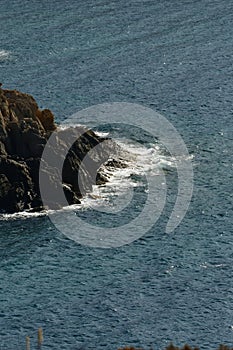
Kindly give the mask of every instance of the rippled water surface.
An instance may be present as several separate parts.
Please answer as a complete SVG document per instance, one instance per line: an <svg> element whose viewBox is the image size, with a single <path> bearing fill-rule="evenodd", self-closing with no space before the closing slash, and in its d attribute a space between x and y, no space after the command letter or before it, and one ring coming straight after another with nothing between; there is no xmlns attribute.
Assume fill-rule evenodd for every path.
<svg viewBox="0 0 233 350"><path fill-rule="evenodd" d="M214 349L219 343L233 344L233 313L232 178L232 155L233 137L232 133L233 69L233 4L227 0L179 1L111 1L101 0L73 1L1 0L0 61L1 81L6 88L13 88L33 94L41 108L53 109L58 121L83 108L103 102L134 102L160 112L171 122L182 136L193 159L194 173L194 190L192 202L184 220L173 234L165 234L165 228L177 191L176 171L170 169L166 171L168 187L167 204L161 218L146 235L129 245L113 249L101 249L82 246L70 240L57 231L46 215L35 217L1 217L0 226L1 257L0 284L0 349L23 349L26 335L30 335L32 344L36 344L36 329L41 326L44 330L44 349L114 349L125 344L163 349L170 341L178 344L202 345L202 349ZM82 215L98 221L99 213L85 208ZM140 208L143 197L140 191L131 210ZM124 210L117 218L119 224L125 220Z"/></svg>

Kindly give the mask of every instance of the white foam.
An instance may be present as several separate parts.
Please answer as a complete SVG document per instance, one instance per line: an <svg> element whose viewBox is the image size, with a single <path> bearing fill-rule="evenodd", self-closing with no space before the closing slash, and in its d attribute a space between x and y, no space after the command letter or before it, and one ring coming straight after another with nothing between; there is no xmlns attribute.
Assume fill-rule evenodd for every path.
<svg viewBox="0 0 233 350"><path fill-rule="evenodd" d="M70 128L76 127L80 127L85 129L88 130L88 127L86 125L82 124L78 124L66 123L68 124L63 124L59 125L59 130L66 130ZM106 132L94 131L97 136L105 138L103 137L105 137L109 136L109 132Z"/></svg>
<svg viewBox="0 0 233 350"><path fill-rule="evenodd" d="M109 136L109 132L105 132L95 131L95 134L100 137L104 137L102 138L107 137Z"/></svg>
<svg viewBox="0 0 233 350"><path fill-rule="evenodd" d="M10 51L2 50L0 50L0 61L2 61L8 59L10 56Z"/></svg>
<svg viewBox="0 0 233 350"><path fill-rule="evenodd" d="M23 212L19 212L11 214L0 214L0 221L14 220L21 219L27 219L27 218L43 216L47 215L48 212L45 211L37 212L21 211Z"/></svg>

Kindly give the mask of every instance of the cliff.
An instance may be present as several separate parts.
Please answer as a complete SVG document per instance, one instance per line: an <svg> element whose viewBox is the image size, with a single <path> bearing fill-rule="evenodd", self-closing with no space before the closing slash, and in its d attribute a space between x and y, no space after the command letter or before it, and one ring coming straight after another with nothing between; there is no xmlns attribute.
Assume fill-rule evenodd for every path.
<svg viewBox="0 0 233 350"><path fill-rule="evenodd" d="M62 130L55 124L53 113L49 109L40 110L36 102L32 96L15 90L7 90L0 87L0 212L11 213L26 210L43 210L43 204L40 196L39 175L40 163L43 162L41 173L43 181L48 187L47 207L57 209L68 204L60 201L57 197L58 184L62 181L62 186L69 205L79 203L82 195L91 190L93 184L100 184L105 182L106 178L97 170L113 156L116 150L116 146L113 141L109 140L106 147L106 142L101 146L106 139L98 136L94 132L83 127L79 127ZM67 154L64 161L61 180L56 166L64 155L67 139L74 137L77 133L81 136L75 141ZM50 145L51 161L48 165L42 156L44 148L52 133L56 141ZM80 166L82 161L88 153L88 162Z"/></svg>

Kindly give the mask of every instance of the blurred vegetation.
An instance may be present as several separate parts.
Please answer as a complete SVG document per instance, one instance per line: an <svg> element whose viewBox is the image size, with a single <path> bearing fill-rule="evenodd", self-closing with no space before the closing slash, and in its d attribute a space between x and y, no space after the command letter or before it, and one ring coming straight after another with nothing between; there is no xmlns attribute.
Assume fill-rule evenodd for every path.
<svg viewBox="0 0 233 350"><path fill-rule="evenodd" d="M165 350L200 350L200 348L196 347L193 348L188 345L187 344L180 348L173 345L173 344L169 344L171 345L167 346ZM129 346L127 347L120 348L117 350L144 350L141 348L137 348ZM233 350L233 347L229 347L225 345L220 345L217 350ZM153 348L148 349L151 350L153 350Z"/></svg>
<svg viewBox="0 0 233 350"><path fill-rule="evenodd" d="M196 347L193 348L186 344L182 347L180 348L175 346L171 343L170 345L165 348L165 350L199 350L202 348ZM38 337L37 339L38 343L37 342L38 347L37 348L38 350L42 350L42 344L44 340L42 328L39 328L37 333ZM140 348L136 348L132 346L128 346L124 347L118 348L118 350L145 350L147 349ZM212 349L215 350L233 350L233 347L230 347L225 345L221 345L217 348L219 349ZM28 335L26 338L26 350L30 350L30 338ZM149 350L158 350L151 347L150 348Z"/></svg>

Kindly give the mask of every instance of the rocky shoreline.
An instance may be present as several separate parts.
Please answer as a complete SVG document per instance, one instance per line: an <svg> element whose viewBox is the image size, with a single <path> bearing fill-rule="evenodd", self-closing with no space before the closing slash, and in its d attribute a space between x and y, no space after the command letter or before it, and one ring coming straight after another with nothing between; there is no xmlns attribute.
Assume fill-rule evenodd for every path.
<svg viewBox="0 0 233 350"><path fill-rule="evenodd" d="M58 209L68 204L78 204L83 195L90 191L94 184L104 184L107 180L100 168L107 165L118 167L123 165L117 159L117 145L111 140L99 136L91 130L81 126L72 128L62 129L55 123L53 114L49 109L40 110L34 98L27 94L14 90L3 89L0 85L0 213L12 213L26 210L37 211L45 209ZM44 185L48 189L45 208L40 193L40 186L41 178ZM54 141L49 143L50 161L46 161L42 156L45 147L52 134ZM66 200L60 200L57 195L59 186L62 186ZM63 161L62 176L59 175L57 164ZM75 137L75 142L67 149L67 141ZM88 162L83 162L84 158L88 158Z"/></svg>

